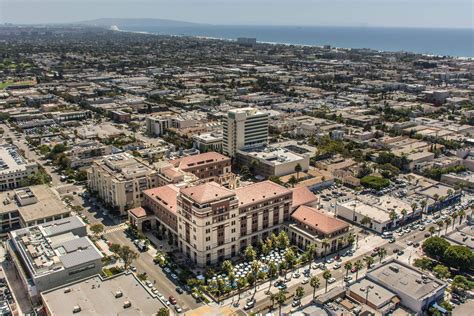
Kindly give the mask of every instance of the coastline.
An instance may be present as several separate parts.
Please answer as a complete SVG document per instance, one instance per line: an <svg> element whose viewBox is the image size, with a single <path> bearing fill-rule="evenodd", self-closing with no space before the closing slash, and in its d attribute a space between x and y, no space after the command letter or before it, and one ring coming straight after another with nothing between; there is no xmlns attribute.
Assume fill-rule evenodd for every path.
<svg viewBox="0 0 474 316"><path fill-rule="evenodd" d="M428 53L423 53L406 50L388 50L372 48L364 48L344 47L328 44L333 48L347 51L354 50L368 49L374 52L383 53L393 53L391 54L404 53L413 54L430 57L434 57L441 58L446 57L458 60L474 60L474 51L472 56L462 56L448 55ZM229 42L236 42L235 38L218 37L197 35L174 34L163 32L164 33L157 32L143 31L120 29L118 27L115 29L111 29L112 25L109 30L131 33L151 35L157 35L175 37L185 37L201 39L214 40ZM271 41L259 41L257 37L257 43L263 44L274 45L292 46L299 47L323 47L324 45L309 44L299 43L294 43Z"/></svg>

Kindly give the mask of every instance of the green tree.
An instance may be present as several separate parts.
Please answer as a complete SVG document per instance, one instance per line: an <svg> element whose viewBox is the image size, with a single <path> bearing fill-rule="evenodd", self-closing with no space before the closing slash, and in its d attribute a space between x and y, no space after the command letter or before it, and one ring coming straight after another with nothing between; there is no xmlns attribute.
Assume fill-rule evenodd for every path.
<svg viewBox="0 0 474 316"><path fill-rule="evenodd" d="M272 281L278 276L278 268L275 262L271 261L268 265L268 275L270 279L269 281L269 285L268 292L270 291L272 285Z"/></svg>
<svg viewBox="0 0 474 316"><path fill-rule="evenodd" d="M437 236L433 236L426 239L423 243L422 248L425 253L429 256L434 258L439 261L443 256L445 252L448 248L450 244L449 243L449 242L444 239Z"/></svg>
<svg viewBox="0 0 474 316"><path fill-rule="evenodd" d="M97 224L91 225L89 228L96 238L102 233L104 232L104 226L102 224L98 223Z"/></svg>
<svg viewBox="0 0 474 316"><path fill-rule="evenodd" d="M279 315L281 316L281 308L284 303L285 303L286 299L286 292L284 290L280 290L277 294L276 299L276 301L279 307Z"/></svg>
<svg viewBox="0 0 474 316"><path fill-rule="evenodd" d="M163 307L159 309L157 313L157 316L169 316L169 309L165 307Z"/></svg>
<svg viewBox="0 0 474 316"><path fill-rule="evenodd" d="M356 280L358 279L358 275L359 271L363 268L363 263L359 260L357 260L354 265L354 266L356 269Z"/></svg>
<svg viewBox="0 0 474 316"><path fill-rule="evenodd" d="M293 268L295 263L296 263L296 256L292 249L293 248L287 248L287 249L284 254L284 258L286 263L287 268L287 272ZM285 274L285 278L286 280L286 276Z"/></svg>
<svg viewBox="0 0 474 316"><path fill-rule="evenodd" d="M474 253L468 247L459 245L452 245L447 247L442 257L442 261L448 265L465 271L474 269Z"/></svg>
<svg viewBox="0 0 474 316"><path fill-rule="evenodd" d="M290 242L287 233L283 231L282 231L278 234L277 238L278 242L278 247L281 249L285 249L289 247Z"/></svg>
<svg viewBox="0 0 474 316"><path fill-rule="evenodd" d="M377 252L377 253L379 257L379 261L380 263L387 254L387 252L385 248L381 247L380 247L378 251Z"/></svg>
<svg viewBox="0 0 474 316"><path fill-rule="evenodd" d="M253 260L251 264L251 270L253 274L255 279L254 286L254 292L252 297L254 297L256 293L257 285L257 277L261 267L260 262L256 260Z"/></svg>
<svg viewBox="0 0 474 316"><path fill-rule="evenodd" d="M294 169L297 174L297 181L299 181L299 174L302 170L302 166L298 163L295 167Z"/></svg>
<svg viewBox="0 0 474 316"><path fill-rule="evenodd" d="M120 258L124 263L124 268L127 270L133 262L135 260L138 258L138 253L137 253L130 248L131 247L124 245L126 246L122 246L119 251L118 254Z"/></svg>
<svg viewBox="0 0 474 316"><path fill-rule="evenodd" d="M224 271L228 276L233 270L233 265L231 261L229 260L224 260L221 266L222 271Z"/></svg>
<svg viewBox="0 0 474 316"><path fill-rule="evenodd" d="M304 288L302 286L298 286L300 287L297 287L295 294L296 297L300 300L302 299L305 293Z"/></svg>
<svg viewBox="0 0 474 316"><path fill-rule="evenodd" d="M459 225L461 225L463 217L464 217L466 213L465 212L462 208L458 213L459 217Z"/></svg>
<svg viewBox="0 0 474 316"><path fill-rule="evenodd" d="M330 245L329 240L326 238L324 238L321 243L322 248L323 246L324 256L324 261L326 261L326 259L328 252L327 254L327 249Z"/></svg>
<svg viewBox="0 0 474 316"><path fill-rule="evenodd" d="M349 272L352 268L352 263L349 261L345 263L344 268L346 271L346 277L347 277Z"/></svg>
<svg viewBox="0 0 474 316"><path fill-rule="evenodd" d="M332 276L331 272L329 270L325 270L323 273L323 277L325 280L325 293L327 292L328 282L328 281Z"/></svg>
<svg viewBox="0 0 474 316"><path fill-rule="evenodd" d="M248 245L245 250L244 253L245 256L247 261L253 261L255 260L257 255L255 250L254 249L252 245Z"/></svg>
<svg viewBox="0 0 474 316"><path fill-rule="evenodd" d="M366 261L367 269L371 269L370 268L374 262L375 261L373 257L371 256L366 256L364 259L365 263Z"/></svg>
<svg viewBox="0 0 474 316"><path fill-rule="evenodd" d="M316 291L317 287L318 289L320 285L320 281L318 277L316 276L312 276L310 280L310 285L313 289L313 299L314 299Z"/></svg>
<svg viewBox="0 0 474 316"><path fill-rule="evenodd" d="M246 279L244 278L239 278L236 283L238 294L238 302L240 299L240 297L242 289L246 286Z"/></svg>
<svg viewBox="0 0 474 316"><path fill-rule="evenodd" d="M298 183L298 179L295 177L293 176L292 175L288 181L288 182L294 189L294 186Z"/></svg>
<svg viewBox="0 0 474 316"><path fill-rule="evenodd" d="M414 266L424 271L425 270L431 270L432 268L432 261L426 257L421 257L423 258L418 258L414 260Z"/></svg>
<svg viewBox="0 0 474 316"><path fill-rule="evenodd" d="M451 218L447 217L444 221L445 225L445 235L447 232L447 230L451 223Z"/></svg>
<svg viewBox="0 0 474 316"><path fill-rule="evenodd" d="M453 281L451 285L454 290L458 290L469 291L473 289L474 289L474 282L470 281L464 276L460 275L456 275L453 279Z"/></svg>
<svg viewBox="0 0 474 316"><path fill-rule="evenodd" d="M109 249L115 256L119 257L119 253L121 248L121 245L119 244L114 243L110 245Z"/></svg>
<svg viewBox="0 0 474 316"><path fill-rule="evenodd" d="M450 277L451 275L448 267L438 264L440 265L436 265L433 269L433 272L436 277L440 279L446 279Z"/></svg>

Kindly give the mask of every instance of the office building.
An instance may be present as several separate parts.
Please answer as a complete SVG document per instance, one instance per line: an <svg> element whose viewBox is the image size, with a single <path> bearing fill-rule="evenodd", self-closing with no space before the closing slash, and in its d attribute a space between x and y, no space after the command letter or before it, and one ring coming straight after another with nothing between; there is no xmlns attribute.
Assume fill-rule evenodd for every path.
<svg viewBox="0 0 474 316"><path fill-rule="evenodd" d="M447 286L444 282L421 272L410 266L397 260L392 259L384 264L376 267L368 271L366 278L375 283L396 294L400 299L400 304L404 306L419 315L423 315L426 310L435 303L441 301L444 296L444 292Z"/></svg>
<svg viewBox="0 0 474 316"><path fill-rule="evenodd" d="M41 292L93 275L100 273L102 268L101 260L103 256L87 236L86 224L77 216L67 218L35 226L24 228L10 232L7 247L25 290L34 301L38 299Z"/></svg>
<svg viewBox="0 0 474 316"><path fill-rule="evenodd" d="M22 157L16 146L8 144L2 144L0 147L0 191L11 190L23 186L30 176L32 176L38 171L38 167L36 163L27 161L26 159Z"/></svg>
<svg viewBox="0 0 474 316"><path fill-rule="evenodd" d="M253 108L241 108L239 109L228 110L227 116L223 121L223 151L227 156L234 157L236 154L237 150L250 148L268 144L268 139L269 135L268 128L268 113L263 112Z"/></svg>
<svg viewBox="0 0 474 316"><path fill-rule="evenodd" d="M21 228L44 223L68 217L70 215L70 211L61 200L58 193L47 185L37 185L0 193L0 202L2 203L0 209L0 235L4 235L10 231Z"/></svg>

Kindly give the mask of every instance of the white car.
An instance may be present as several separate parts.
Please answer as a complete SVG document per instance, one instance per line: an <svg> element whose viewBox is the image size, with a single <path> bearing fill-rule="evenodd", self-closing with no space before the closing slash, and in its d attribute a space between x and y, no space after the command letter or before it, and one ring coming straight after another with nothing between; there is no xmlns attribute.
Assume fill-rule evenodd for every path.
<svg viewBox="0 0 474 316"><path fill-rule="evenodd" d="M294 272L296 273L293 273L293 278L297 279L298 277L299 279L300 275L298 272Z"/></svg>
<svg viewBox="0 0 474 316"><path fill-rule="evenodd" d="M336 282L336 278L332 277L328 279L328 283L331 284L335 282Z"/></svg>
<svg viewBox="0 0 474 316"><path fill-rule="evenodd" d="M301 282L302 285L303 283L303 285L308 283L309 281L309 279L308 278L304 278Z"/></svg>
<svg viewBox="0 0 474 316"><path fill-rule="evenodd" d="M333 268L336 270L340 268L341 268L341 264L337 262L334 266Z"/></svg>

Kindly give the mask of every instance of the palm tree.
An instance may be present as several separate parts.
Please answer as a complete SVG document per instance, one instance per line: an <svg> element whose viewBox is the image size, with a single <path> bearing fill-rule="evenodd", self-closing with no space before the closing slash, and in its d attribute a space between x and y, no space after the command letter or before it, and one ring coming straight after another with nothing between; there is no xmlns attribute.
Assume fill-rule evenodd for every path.
<svg viewBox="0 0 474 316"><path fill-rule="evenodd" d="M280 249L284 249L288 248L288 247L290 243L288 236L285 231L282 231L278 234L277 238L278 242L278 245Z"/></svg>
<svg viewBox="0 0 474 316"><path fill-rule="evenodd" d="M271 305L271 309L269 310L273 309L274 304L278 294L270 293L270 296L269 297L272 303Z"/></svg>
<svg viewBox="0 0 474 316"><path fill-rule="evenodd" d="M356 281L358 278L358 274L360 269L361 270L363 267L363 265L361 261L359 260L357 260L354 265L356 269Z"/></svg>
<svg viewBox="0 0 474 316"><path fill-rule="evenodd" d="M300 300L302 299L305 293L304 288L300 286L298 287L297 288L295 294L296 297Z"/></svg>
<svg viewBox="0 0 474 316"><path fill-rule="evenodd" d="M292 186L293 189L294 187L298 182L298 179L296 177L292 176L291 176L289 180L288 179L288 183Z"/></svg>
<svg viewBox="0 0 474 316"><path fill-rule="evenodd" d="M345 263L344 267L346 271L346 277L347 277L349 272L352 268L352 263L349 261Z"/></svg>
<svg viewBox="0 0 474 316"><path fill-rule="evenodd" d="M374 258L371 256L367 256L363 259L366 261L367 269L370 269L371 266L374 262Z"/></svg>
<svg viewBox="0 0 474 316"><path fill-rule="evenodd" d="M299 182L299 174L302 170L302 166L298 163L295 167L294 169L297 174L297 179Z"/></svg>
<svg viewBox="0 0 474 316"><path fill-rule="evenodd" d="M233 289L236 278L235 274L233 274L235 273L231 271L228 275L229 282L231 290L232 289Z"/></svg>
<svg viewBox="0 0 474 316"><path fill-rule="evenodd" d="M254 292L252 297L254 297L256 293L257 285L257 275L260 270L260 262L256 260L253 260L251 264L251 270L254 276L255 281L254 284Z"/></svg>
<svg viewBox="0 0 474 316"><path fill-rule="evenodd" d="M337 244L336 242L337 248L337 253L339 256L341 246L342 246L344 242L344 238L343 237L339 237L337 240Z"/></svg>
<svg viewBox="0 0 474 316"><path fill-rule="evenodd" d="M452 221L452 227L454 230L455 223L458 216L459 216L457 212L454 212L451 216L453 220Z"/></svg>
<svg viewBox="0 0 474 316"><path fill-rule="evenodd" d="M423 200L420 202L421 206L421 220L423 217L424 212L426 212L427 201L425 200Z"/></svg>
<svg viewBox="0 0 474 316"><path fill-rule="evenodd" d="M325 270L323 274L323 278L325 279L325 294L327 291L328 281L332 276L331 272L329 270Z"/></svg>
<svg viewBox="0 0 474 316"><path fill-rule="evenodd" d="M245 258L246 256L247 261L254 261L256 257L257 254L252 245L248 245L250 246L247 246L244 252Z"/></svg>
<svg viewBox="0 0 474 316"><path fill-rule="evenodd" d="M222 271L224 271L228 276L233 270L233 265L231 261L229 260L224 260L221 266Z"/></svg>
<svg viewBox="0 0 474 316"><path fill-rule="evenodd" d="M432 227L429 227L428 231L429 231L432 236L436 231L436 228L434 226L430 226Z"/></svg>
<svg viewBox="0 0 474 316"><path fill-rule="evenodd" d="M434 194L433 197L433 198L435 202L436 205L439 199L439 195L438 194ZM438 209L441 210L441 209L442 208Z"/></svg>
<svg viewBox="0 0 474 316"><path fill-rule="evenodd" d="M269 292L271 288L273 279L277 277L278 273L278 269L275 263L276 262L271 261L268 266L268 275L270 279L268 291Z"/></svg>
<svg viewBox="0 0 474 316"><path fill-rule="evenodd" d="M402 215L403 220L404 220L408 212L406 209L402 209L401 213Z"/></svg>
<svg viewBox="0 0 474 316"><path fill-rule="evenodd" d="M328 239L326 238L324 239L323 240L321 244L324 250L324 261L326 261L327 253L327 248L328 248L330 244Z"/></svg>
<svg viewBox="0 0 474 316"><path fill-rule="evenodd" d="M281 308L284 303L285 303L286 299L286 292L284 290L280 290L276 295L276 300L279 307L279 315L281 315Z"/></svg>
<svg viewBox="0 0 474 316"><path fill-rule="evenodd" d="M287 271L292 269L294 265L296 260L296 256L292 249L290 248L289 248L285 251L284 256L287 267L286 274L289 272ZM285 275L285 279L287 279L287 275Z"/></svg>
<svg viewBox="0 0 474 316"><path fill-rule="evenodd" d="M316 289L319 288L320 284L320 281L318 277L316 276L312 276L310 282L310 284L313 289L313 300L315 296Z"/></svg>
<svg viewBox="0 0 474 316"><path fill-rule="evenodd" d="M316 259L317 251L315 244L311 244L307 247L306 251L308 255L309 260L312 262Z"/></svg>
<svg viewBox="0 0 474 316"><path fill-rule="evenodd" d="M398 218L398 214L393 210L391 212L390 210L389 217L392 222L396 222L394 221Z"/></svg>
<svg viewBox="0 0 474 316"><path fill-rule="evenodd" d="M355 242L355 237L351 232L347 238L347 242L351 245Z"/></svg>
<svg viewBox="0 0 474 316"><path fill-rule="evenodd" d="M449 226L451 223L451 218L447 217L444 222L445 222L445 235L447 232L447 230Z"/></svg>
<svg viewBox="0 0 474 316"><path fill-rule="evenodd" d="M462 222L462 220L465 215L465 211L462 209L458 212L459 218L459 226Z"/></svg>
<svg viewBox="0 0 474 316"><path fill-rule="evenodd" d="M377 251L379 258L380 262L379 260L380 263L387 254L387 250L385 248L381 247L380 249L379 247L378 253Z"/></svg>
<svg viewBox="0 0 474 316"><path fill-rule="evenodd" d="M246 282L245 278L239 278L236 283L238 292L238 302L240 299L241 290L245 287L246 283Z"/></svg>
<svg viewBox="0 0 474 316"><path fill-rule="evenodd" d="M439 228L438 233L438 237L440 234L441 229L444 225L444 224L442 220L441 220L437 222L436 223Z"/></svg>
<svg viewBox="0 0 474 316"><path fill-rule="evenodd" d="M411 214L412 219L414 218L415 214L415 212L418 206L417 203L413 203L411 204L412 212L412 216Z"/></svg>

